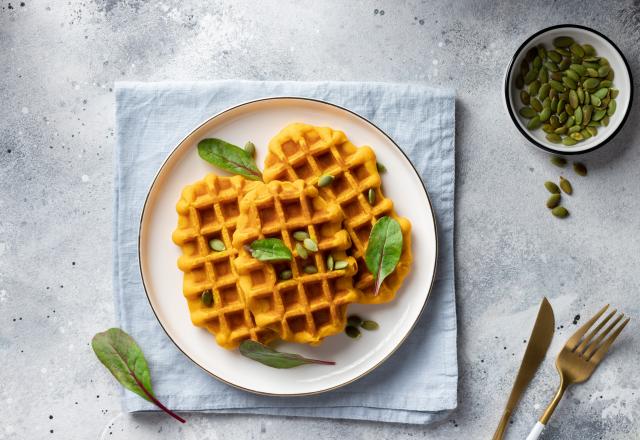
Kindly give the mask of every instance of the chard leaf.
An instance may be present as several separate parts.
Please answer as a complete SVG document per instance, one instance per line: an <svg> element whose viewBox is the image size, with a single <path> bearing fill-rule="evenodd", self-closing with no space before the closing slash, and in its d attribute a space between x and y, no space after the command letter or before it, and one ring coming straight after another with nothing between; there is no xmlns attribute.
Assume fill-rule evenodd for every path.
<svg viewBox="0 0 640 440"><path fill-rule="evenodd" d="M274 262L279 261L292 261L292 254L290 249L286 247L286 246L282 240L274 238L264 239L256 240L251 244L249 248L253 257L261 261L270 261Z"/></svg>
<svg viewBox="0 0 640 440"><path fill-rule="evenodd" d="M260 171L257 167L253 156L243 149L220 139L212 138L208 138L199 142L198 147L198 152L201 158L214 165L229 172L243 176L250 180L262 181L262 175Z"/></svg>
<svg viewBox="0 0 640 440"><path fill-rule="evenodd" d="M104 332L96 334L92 340L92 348L100 361L124 387L151 402L180 422L185 423L184 419L174 413L157 400L152 391L150 374L146 360L138 344L125 332L118 328L112 328Z"/></svg>
<svg viewBox="0 0 640 440"><path fill-rule="evenodd" d="M384 279L394 271L400 259L403 242L402 232L399 223L394 219L386 216L379 219L373 227L371 231L365 255L365 262L369 271L374 275L375 280L374 295L378 294L381 285Z"/></svg>
<svg viewBox="0 0 640 440"><path fill-rule="evenodd" d="M239 348L241 354L246 357L271 367L281 369L293 368L302 365L309 364L335 365L334 361L325 361L305 358L300 355L296 354L279 352L267 346L252 340L244 340L241 344Z"/></svg>

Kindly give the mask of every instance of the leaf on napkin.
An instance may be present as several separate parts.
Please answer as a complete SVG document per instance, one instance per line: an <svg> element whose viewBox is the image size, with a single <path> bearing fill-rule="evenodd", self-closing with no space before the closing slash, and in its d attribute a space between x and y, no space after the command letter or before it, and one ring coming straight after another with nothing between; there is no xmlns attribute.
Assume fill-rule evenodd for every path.
<svg viewBox="0 0 640 440"><path fill-rule="evenodd" d="M403 242L402 232L399 223L394 219L386 216L379 219L373 227L370 234L365 256L365 262L369 271L374 275L375 282L374 295L378 294L381 284L385 278L394 271L400 259Z"/></svg>
<svg viewBox="0 0 640 440"><path fill-rule="evenodd" d="M212 138L208 138L199 142L198 147L198 152L201 158L214 165L229 172L243 176L250 180L262 181L262 175L260 171L257 167L253 156L243 149L220 139Z"/></svg>
<svg viewBox="0 0 640 440"><path fill-rule="evenodd" d="M296 354L279 352L261 343L251 340L246 340L241 343L239 349L241 354L246 357L271 367L281 369L286 369L296 367L301 365L310 364L335 365L334 361L325 361L305 358L300 355Z"/></svg>

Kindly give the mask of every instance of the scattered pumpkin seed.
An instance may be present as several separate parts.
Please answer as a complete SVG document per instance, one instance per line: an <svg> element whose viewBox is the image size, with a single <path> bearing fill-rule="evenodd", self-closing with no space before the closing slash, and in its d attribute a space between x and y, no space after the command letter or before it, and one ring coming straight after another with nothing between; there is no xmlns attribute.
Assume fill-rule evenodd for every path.
<svg viewBox="0 0 640 440"><path fill-rule="evenodd" d="M569 212L565 207L561 206L557 206L551 210L551 213L556 217L560 218L564 218L568 216Z"/></svg>
<svg viewBox="0 0 640 440"><path fill-rule="evenodd" d="M573 164L573 168L574 172L580 176L586 176L588 172L586 166L582 163L578 162L574 162Z"/></svg>
<svg viewBox="0 0 640 440"><path fill-rule="evenodd" d="M616 106L616 101L617 100L613 99L608 103L607 114L608 116L612 116L615 113L617 105Z"/></svg>
<svg viewBox="0 0 640 440"><path fill-rule="evenodd" d="M334 178L334 176L325 174L325 175L320 176L320 178L318 180L318 187L324 187L329 185L333 182Z"/></svg>
<svg viewBox="0 0 640 440"><path fill-rule="evenodd" d="M250 156L255 157L256 152L256 148L254 143L250 141L249 141L244 145L244 149Z"/></svg>
<svg viewBox="0 0 640 440"><path fill-rule="evenodd" d="M296 251L299 257L303 259L307 259L308 258L308 254L307 250L303 247L301 243L296 243L295 248Z"/></svg>
<svg viewBox="0 0 640 440"><path fill-rule="evenodd" d="M368 201L370 205L374 205L376 200L376 193L373 187L368 190Z"/></svg>
<svg viewBox="0 0 640 440"><path fill-rule="evenodd" d="M227 248L226 247L223 241L219 239L211 239L209 242L209 247L213 250L217 252L221 252L225 250Z"/></svg>
<svg viewBox="0 0 640 440"><path fill-rule="evenodd" d="M519 114L524 117L528 119L530 119L536 116L537 116L537 112L530 107L524 107L519 110Z"/></svg>
<svg viewBox="0 0 640 440"><path fill-rule="evenodd" d="M295 231L293 234L293 238L297 241L302 242L310 237L307 231Z"/></svg>
<svg viewBox="0 0 640 440"><path fill-rule="evenodd" d="M561 176L560 179L560 183L559 185L563 192L564 192L570 196L573 192L572 186L570 182L565 178Z"/></svg>
<svg viewBox="0 0 640 440"><path fill-rule="evenodd" d="M360 327L364 320L359 316L354 314L347 317L347 325L355 327Z"/></svg>
<svg viewBox="0 0 640 440"><path fill-rule="evenodd" d="M340 270L344 269L348 267L348 261L342 260L338 260L334 262L334 270Z"/></svg>
<svg viewBox="0 0 640 440"><path fill-rule="evenodd" d="M550 158L550 162L555 165L559 167L563 167L566 166L567 162L568 161L564 158L559 156L553 156Z"/></svg>
<svg viewBox="0 0 640 440"><path fill-rule="evenodd" d="M279 275L279 278L282 280L288 280L292 278L293 274L291 270L285 269L287 270L282 270Z"/></svg>
<svg viewBox="0 0 640 440"><path fill-rule="evenodd" d="M382 173L386 173L387 169L382 163L378 162L376 162L377 171L382 174ZM523 85L518 88L522 88L524 85L523 83Z"/></svg>
<svg viewBox="0 0 640 440"><path fill-rule="evenodd" d="M568 146L573 146L577 144L577 141L575 140L570 137L564 137L562 141L563 145Z"/></svg>
<svg viewBox="0 0 640 440"><path fill-rule="evenodd" d="M574 42L573 38L566 36L559 36L561 37L556 37L553 41L553 45L557 48L565 48L570 46L574 44Z"/></svg>
<svg viewBox="0 0 640 440"><path fill-rule="evenodd" d="M370 331L374 331L379 329L379 325L377 322L370 320L364 320L361 324L360 326L365 330Z"/></svg>
<svg viewBox="0 0 640 440"><path fill-rule="evenodd" d="M361 333L359 329L353 326L349 325L347 325L345 329L345 331L346 335L350 337L350 338L357 339L361 337Z"/></svg>
<svg viewBox="0 0 640 440"><path fill-rule="evenodd" d="M540 119L538 116L534 116L529 122L527 126L528 129L533 130L540 127L541 123Z"/></svg>
<svg viewBox="0 0 640 440"><path fill-rule="evenodd" d="M561 143L562 139L562 138L559 134L555 133L548 133L545 137L547 140L553 143Z"/></svg>
<svg viewBox="0 0 640 440"><path fill-rule="evenodd" d="M214 300L212 291L209 289L202 291L201 298L201 302L204 306L208 307L212 306Z"/></svg>
<svg viewBox="0 0 640 440"><path fill-rule="evenodd" d="M551 193L554 194L560 194L560 188L555 183L550 181L546 181L544 184L545 188Z"/></svg>
<svg viewBox="0 0 640 440"><path fill-rule="evenodd" d="M326 262L327 269L328 271L332 271L334 268L334 260L332 255L330 253L327 257Z"/></svg>
<svg viewBox="0 0 640 440"><path fill-rule="evenodd" d="M317 268L313 265L308 265L304 267L303 270L306 274L314 274L318 272Z"/></svg>
<svg viewBox="0 0 640 440"><path fill-rule="evenodd" d="M306 238L303 242L303 244L304 248L311 252L317 252L318 250L318 246L316 241L310 238Z"/></svg>
<svg viewBox="0 0 640 440"><path fill-rule="evenodd" d="M561 195L559 194L551 194L546 203L547 208L552 209L559 205L559 204L561 200Z"/></svg>

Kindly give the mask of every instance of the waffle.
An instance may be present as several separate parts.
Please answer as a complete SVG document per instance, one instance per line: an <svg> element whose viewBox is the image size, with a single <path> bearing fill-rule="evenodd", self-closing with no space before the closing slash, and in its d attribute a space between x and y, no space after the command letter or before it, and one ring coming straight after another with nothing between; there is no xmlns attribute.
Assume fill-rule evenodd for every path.
<svg viewBox="0 0 640 440"><path fill-rule="evenodd" d="M306 186L302 180L291 182L272 182L260 185L243 197L240 204L240 215L233 241L234 247L241 251L235 262L242 289L245 293L249 307L260 327L272 329L284 340L295 342L317 344L325 337L341 332L345 327L347 305L359 300L359 293L353 288L352 279L357 270L355 260L347 256L345 251L351 244L347 232L342 229L343 214L337 204L327 202L319 196L318 189L312 186ZM274 264L260 261L252 257L247 247L255 240L264 238L280 238L293 253L293 261ZM294 231L305 230L318 245L318 252L311 253L305 261L295 250ZM326 262L330 253L335 260L346 260L349 266L340 270L328 270ZM292 278L288 280L278 280L278 274L285 269L291 270ZM317 273L305 273L303 268L312 263L317 269Z"/></svg>
<svg viewBox="0 0 640 440"><path fill-rule="evenodd" d="M343 132L326 127L316 127L299 123L295 123L286 127L271 140L263 174L265 182L277 180L288 181L302 179L309 185L315 185L322 174L329 174L335 177L334 183L320 189L321 196L329 201L336 201L341 207L345 217L345 227L349 234L353 245L349 252L357 261L358 271L354 278L354 285L361 293L360 303L373 304L383 303L393 300L405 277L408 273L412 262L411 243L411 224L407 219L397 216L393 208L393 202L384 196L381 187L381 179L377 169L375 153L368 147L355 147L347 138ZM392 274L384 280L377 296L373 296L374 277L367 269L364 258L370 232L377 219L384 216L390 216L399 222L403 236L403 248L400 261ZM376 194L376 200L372 207L368 201L368 191L372 187Z"/></svg>
<svg viewBox="0 0 640 440"><path fill-rule="evenodd" d="M239 214L239 200L246 193L261 183L249 181L240 176L224 177L209 174L204 179L184 188L182 195L176 207L178 214L178 225L172 236L173 240L183 251L178 260L178 268L184 272L183 292L188 304L192 322L196 326L205 328L214 335L218 344L227 349L236 348L243 340L252 339L266 344L276 336L271 330L258 327L246 305L244 295L239 287L238 278L233 263L238 253L232 246L232 236L236 227ZM201 293L208 289L212 291L214 299L212 306L205 306L201 301ZM221 252L213 251L209 246L210 239L218 239L224 242L226 249Z"/></svg>

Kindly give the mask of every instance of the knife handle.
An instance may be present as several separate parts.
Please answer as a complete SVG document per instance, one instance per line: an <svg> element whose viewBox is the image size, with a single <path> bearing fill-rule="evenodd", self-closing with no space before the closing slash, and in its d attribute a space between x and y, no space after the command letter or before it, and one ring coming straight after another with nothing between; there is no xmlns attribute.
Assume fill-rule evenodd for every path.
<svg viewBox="0 0 640 440"><path fill-rule="evenodd" d="M510 419L511 415L511 411L505 409L501 418L498 426L496 430L492 439L493 440L502 440L508 423Z"/></svg>
<svg viewBox="0 0 640 440"><path fill-rule="evenodd" d="M527 440L537 440L542 432L545 426L545 425L538 421L529 434L526 439Z"/></svg>

